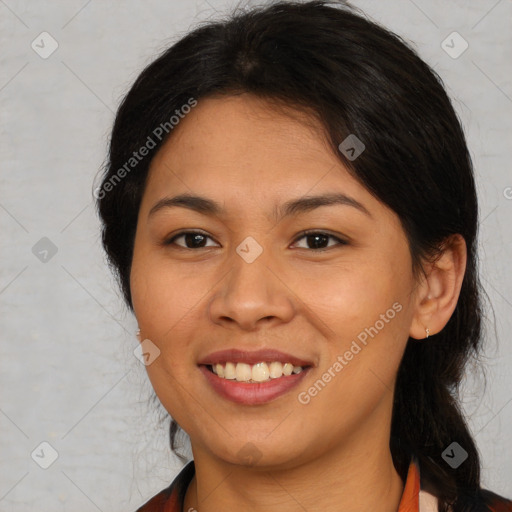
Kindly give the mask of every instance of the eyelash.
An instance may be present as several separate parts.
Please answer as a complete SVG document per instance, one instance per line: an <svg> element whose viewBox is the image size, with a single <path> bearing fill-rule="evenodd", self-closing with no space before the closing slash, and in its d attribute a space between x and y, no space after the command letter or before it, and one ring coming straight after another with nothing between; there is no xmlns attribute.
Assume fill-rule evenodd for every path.
<svg viewBox="0 0 512 512"><path fill-rule="evenodd" d="M334 246L317 249L301 248L309 251L318 252L323 252L337 246L341 246L348 245L348 241L324 231L312 230L305 230L298 235L293 242L295 244L304 237L316 235L324 236L328 238L336 240L338 243ZM213 240L213 238L206 234L200 231L181 231L168 240L164 242L164 246L175 245L181 249L194 251L195 250L208 248L210 247L201 247L195 248L183 247L175 244L175 240L185 235L189 234L193 235L197 234Z"/></svg>

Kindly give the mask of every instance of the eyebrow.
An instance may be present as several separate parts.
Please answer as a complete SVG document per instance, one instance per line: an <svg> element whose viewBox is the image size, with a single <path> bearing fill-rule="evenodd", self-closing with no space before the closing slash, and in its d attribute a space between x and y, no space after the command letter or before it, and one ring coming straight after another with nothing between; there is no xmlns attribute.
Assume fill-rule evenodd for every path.
<svg viewBox="0 0 512 512"><path fill-rule="evenodd" d="M372 218L372 216L366 207L361 203L353 198L342 193L332 193L328 194L311 196L305 196L300 198L287 201L283 205L274 207L272 218L277 222L288 216L296 215L310 211L322 206L341 205L353 207L357 209ZM206 215L220 216L224 211L222 206L213 200L200 196L188 194L181 194L173 197L167 197L160 200L152 207L148 215L150 217L162 209L176 207L183 207L197 212Z"/></svg>

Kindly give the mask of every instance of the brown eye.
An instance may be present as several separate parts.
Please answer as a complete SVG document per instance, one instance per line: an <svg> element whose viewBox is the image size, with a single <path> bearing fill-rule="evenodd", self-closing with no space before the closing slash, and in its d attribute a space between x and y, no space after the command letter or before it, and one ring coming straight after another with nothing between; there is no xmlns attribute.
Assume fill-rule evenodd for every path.
<svg viewBox="0 0 512 512"><path fill-rule="evenodd" d="M324 232L320 231L307 231L309 232L304 232L296 239L295 244L296 244L298 240L306 239L306 247L298 247L303 248L317 250L324 250L337 245L346 245L349 243L344 240L340 238L329 233ZM329 240L331 239L338 243L329 246Z"/></svg>
<svg viewBox="0 0 512 512"><path fill-rule="evenodd" d="M183 232L177 234L167 241L166 240L165 245L176 245L182 248L187 249L195 249L207 247L213 247L210 245L205 245L208 239L213 240L209 236L203 233L199 232L191 231ZM175 242L180 239L184 239L182 243L177 243Z"/></svg>

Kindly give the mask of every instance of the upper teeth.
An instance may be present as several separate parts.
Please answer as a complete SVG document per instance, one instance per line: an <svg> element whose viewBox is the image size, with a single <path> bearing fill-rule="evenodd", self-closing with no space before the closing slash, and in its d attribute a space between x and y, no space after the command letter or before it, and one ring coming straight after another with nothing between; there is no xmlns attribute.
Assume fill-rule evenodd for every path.
<svg viewBox="0 0 512 512"><path fill-rule="evenodd" d="M300 373L303 369L301 366L294 366L290 363L272 362L262 362L252 365L241 363L226 362L225 364L218 364L212 365L213 372L223 379L236 380L240 382L248 382L252 380L254 382L263 382L268 380L282 377L283 375L287 376Z"/></svg>

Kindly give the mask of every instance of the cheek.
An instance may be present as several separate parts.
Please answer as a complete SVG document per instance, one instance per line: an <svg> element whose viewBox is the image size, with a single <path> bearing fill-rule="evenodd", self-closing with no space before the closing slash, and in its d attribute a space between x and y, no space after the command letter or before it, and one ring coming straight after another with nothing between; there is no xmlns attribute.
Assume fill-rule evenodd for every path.
<svg viewBox="0 0 512 512"><path fill-rule="evenodd" d="M341 355L343 360L338 367L336 384L330 386L332 393L325 393L325 400L342 401L351 400L350 390L358 395L362 385L374 390L377 395L391 385L395 377L408 337L412 315L410 298L413 281L407 247L403 247L394 254L376 256L376 254L344 261L343 265L331 265L328 271L319 267L302 280L300 296L307 297L307 305L321 321L327 340L322 356L321 368L324 372L330 370Z"/></svg>
<svg viewBox="0 0 512 512"><path fill-rule="evenodd" d="M326 432L337 432L342 436L364 422L381 403L384 398L388 404L407 339L410 322L410 309L407 302L407 288L400 279L391 279L388 272L352 272L344 276L333 274L332 279L326 281L322 293L311 291L311 300L322 306L314 310L330 328L328 342L324 345L317 379L309 387L301 389L300 403L305 404L310 417L325 417L323 428Z"/></svg>
<svg viewBox="0 0 512 512"><path fill-rule="evenodd" d="M180 266L179 271L167 262L149 255L145 257L141 253L140 257L134 256L131 273L131 290L134 309L139 325L145 336L152 337L155 341L164 344L173 333L184 329L188 324L187 316L192 314L200 305L200 299L204 297L205 291L197 272L188 271L184 266Z"/></svg>
<svg viewBox="0 0 512 512"><path fill-rule="evenodd" d="M159 356L145 368L154 390L160 401L173 418L184 427L188 426L189 418L194 415L186 388L187 379L193 357L190 341L197 330L197 318L194 318L194 308L198 301L197 292L188 276L165 269L164 265L148 256L134 254L130 279L133 305L135 314L144 339L148 339L158 347Z"/></svg>
<svg viewBox="0 0 512 512"><path fill-rule="evenodd" d="M360 331L373 324L397 302L405 308L404 302L409 295L412 284L408 273L403 270L405 264L396 264L392 261L377 258L368 260L355 258L351 261L346 260L341 264L326 265L308 268L308 272L300 272L300 279L294 283L294 289L301 298L324 322L331 340L338 333L342 333L343 337L356 335ZM391 310L390 317L397 311Z"/></svg>

